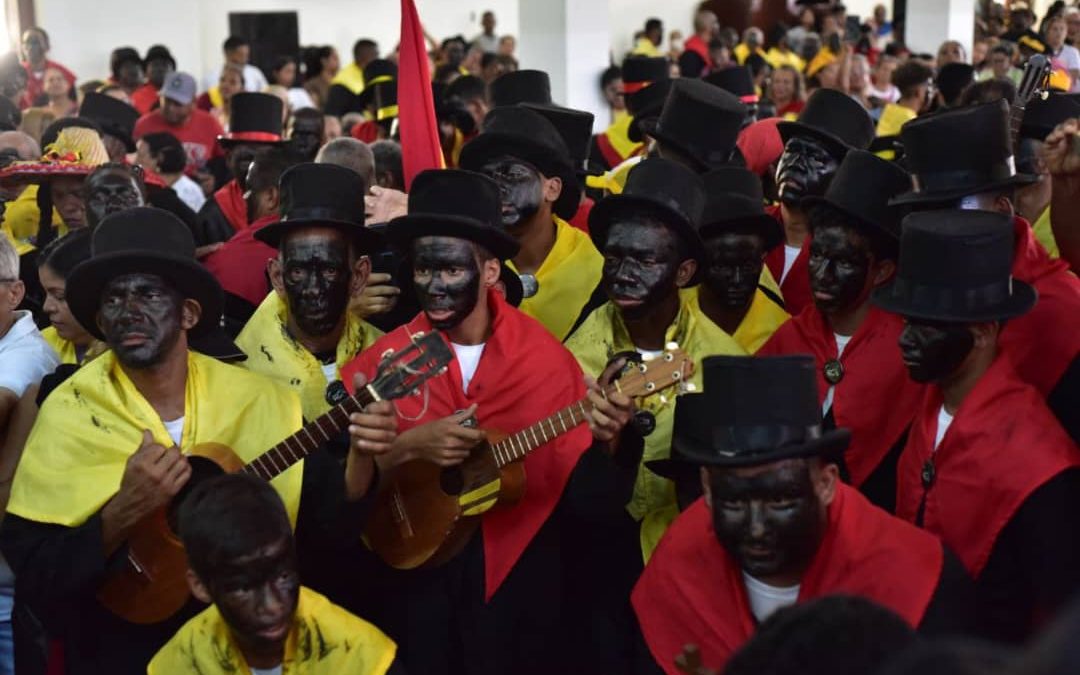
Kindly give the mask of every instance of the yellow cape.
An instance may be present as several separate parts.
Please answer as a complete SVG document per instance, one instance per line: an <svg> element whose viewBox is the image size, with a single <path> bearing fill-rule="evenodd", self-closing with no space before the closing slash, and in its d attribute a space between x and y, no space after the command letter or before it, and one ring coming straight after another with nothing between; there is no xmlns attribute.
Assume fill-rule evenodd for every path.
<svg viewBox="0 0 1080 675"><path fill-rule="evenodd" d="M396 645L375 626L351 614L314 591L302 587L292 627L286 641L282 675L384 675L396 656ZM251 671L216 606L211 606L187 622L151 661L148 667L148 675L170 675L182 673L198 673L202 675L250 675Z"/></svg>
<svg viewBox="0 0 1080 675"><path fill-rule="evenodd" d="M50 326L41 331L42 336L45 340L59 355L61 364L70 364L81 365L94 359L108 349L105 343L95 340L88 346L81 361L78 358L78 354L74 343L60 337L54 327Z"/></svg>
<svg viewBox="0 0 1080 675"><path fill-rule="evenodd" d="M71 527L81 525L117 492L129 457L140 447L143 431L150 430L156 442L168 447L174 445L161 419L119 366L110 351L86 365L54 391L44 403L29 436L14 479L8 511L22 518ZM185 420L181 448L185 450L208 441L226 445L247 463L299 429L301 422L300 402L289 391L268 380L194 352L189 352L185 404ZM302 480L302 461L271 481L286 505L291 521L295 524Z"/></svg>
<svg viewBox="0 0 1080 675"><path fill-rule="evenodd" d="M39 223L40 213L37 203L38 185L28 185L15 200L7 203L3 218L2 229L16 247L16 251L20 256L35 249L30 240L37 235ZM53 226L59 228L58 236L62 236L68 232L58 212L53 208Z"/></svg>
<svg viewBox="0 0 1080 675"><path fill-rule="evenodd" d="M755 354L768 340L790 317L788 313L759 288L758 288L745 317L731 337L749 354ZM699 286L681 291L695 307L699 308ZM711 319L702 314L703 319L714 325Z"/></svg>
<svg viewBox="0 0 1080 675"><path fill-rule="evenodd" d="M632 498L626 509L635 519L641 521L641 543L644 560L648 560L667 527L678 514L673 482L654 473L643 466L645 462L669 457L673 426L675 396L679 393L677 389L669 389L638 400L638 407L655 415L656 427L645 439L645 447ZM566 347L572 352L586 374L596 377L600 375L613 355L635 349L617 308L609 302L596 309L566 342ZM702 386L701 363L706 356L721 355L743 356L747 353L742 347L704 315L688 295L680 293L680 306L678 315L667 331L664 341L677 343L695 362L695 373L689 381L700 391Z"/></svg>
<svg viewBox="0 0 1080 675"><path fill-rule="evenodd" d="M560 341L564 340L600 281L603 259L588 235L559 218L553 216L556 227L556 239L553 247L535 275L538 283L538 290L535 296L523 300L519 308L524 313L538 320ZM508 266L517 274L517 268L509 261Z"/></svg>
<svg viewBox="0 0 1080 675"><path fill-rule="evenodd" d="M286 330L287 308L283 299L272 290L254 313L237 338L236 343L249 358L239 366L265 376L289 387L300 397L305 419L311 420L331 410L325 399L327 380L317 359L304 347L290 336ZM337 347L336 358L337 376L340 380L340 369L382 336L382 332L349 313L345 329Z"/></svg>
<svg viewBox="0 0 1080 675"><path fill-rule="evenodd" d="M1033 232L1036 238L1046 249L1049 254L1052 258L1060 258L1060 252L1053 233L1051 225L1051 207L1048 205L1032 225Z"/></svg>
<svg viewBox="0 0 1080 675"><path fill-rule="evenodd" d="M362 92L366 86L363 71L355 62L353 62L340 69L331 82L333 84L339 84L344 86L350 90L353 94L358 94Z"/></svg>

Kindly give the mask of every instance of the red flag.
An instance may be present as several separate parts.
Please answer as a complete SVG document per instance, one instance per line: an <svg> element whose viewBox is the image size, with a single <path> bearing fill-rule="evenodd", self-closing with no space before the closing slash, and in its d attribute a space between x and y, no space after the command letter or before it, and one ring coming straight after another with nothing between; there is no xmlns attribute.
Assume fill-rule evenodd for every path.
<svg viewBox="0 0 1080 675"><path fill-rule="evenodd" d="M407 190L414 176L422 170L444 168L444 162L434 105L429 66L422 26L413 0L401 0L402 11L398 76L399 128L405 184Z"/></svg>

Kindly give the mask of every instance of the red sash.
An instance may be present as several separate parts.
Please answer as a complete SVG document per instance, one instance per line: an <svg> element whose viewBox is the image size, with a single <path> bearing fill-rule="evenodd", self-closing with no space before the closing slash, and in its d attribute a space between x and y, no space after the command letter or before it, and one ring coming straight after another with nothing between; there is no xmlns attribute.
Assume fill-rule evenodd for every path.
<svg viewBox="0 0 1080 675"><path fill-rule="evenodd" d="M927 461L933 458L935 478L926 498L923 528L939 537L957 554L971 575L977 579L991 555L997 536L1030 494L1059 473L1080 463L1080 452L1061 427L1036 390L1019 379L1006 355L1000 355L962 404L935 454L934 449L938 418L943 399L940 387L929 387L898 465L897 515L915 523L923 495L922 472Z"/></svg>
<svg viewBox="0 0 1080 675"><path fill-rule="evenodd" d="M572 226L588 234L589 232L588 220L590 212L595 205L595 201L590 198L586 197L580 204L576 213L568 222Z"/></svg>
<svg viewBox="0 0 1080 675"><path fill-rule="evenodd" d="M609 168L613 169L631 156L623 157L615 147L608 135L608 131L606 130L596 135L596 145ZM634 155L642 153L634 153Z"/></svg>
<svg viewBox="0 0 1080 675"><path fill-rule="evenodd" d="M731 654L750 638L756 629L740 568L715 537L708 507L702 498L679 516L669 528L634 589L631 599L644 637L656 662L668 675L680 675L673 662L686 644L697 644L700 648L704 665L721 670ZM937 539L871 505L860 493L840 483L828 513L829 523L823 541L802 580L798 603L835 593L862 596L891 609L916 628L921 621L939 583L943 562L943 548Z"/></svg>
<svg viewBox="0 0 1080 675"><path fill-rule="evenodd" d="M277 214L271 214L256 221L249 227L237 233L219 249L203 260L204 265L218 280L224 290L245 300L255 307L259 306L271 289L265 273L268 261L277 256L277 250L255 238L255 234L266 225L281 220Z"/></svg>
<svg viewBox="0 0 1080 675"><path fill-rule="evenodd" d="M813 303L813 298L810 288L808 262L811 237L807 237L787 276L782 280L785 258L785 246L782 244L773 249L766 255L765 262L773 277L780 285L786 311L792 316L796 316ZM773 217L783 226L782 208L780 204L766 207L766 212Z"/></svg>
<svg viewBox="0 0 1080 675"><path fill-rule="evenodd" d="M488 292L488 303L494 315L492 329L467 394L462 392L462 377L456 358L445 375L427 382L427 407L423 393L396 401L400 432L449 416L477 402L480 427L512 434L585 397L584 376L574 357L539 323L507 304L498 292ZM527 478L526 494L518 504L507 508L497 507L483 516L486 600L490 600L526 548L553 511L578 460L592 442L588 425L583 425L529 454L524 461ZM342 379L351 390L354 373L361 372L371 379L384 352L406 346L410 334L420 331L429 332L433 329L423 312L408 324L389 333L342 369Z"/></svg>
<svg viewBox="0 0 1080 675"><path fill-rule="evenodd" d="M241 189L237 180L233 179L214 193L214 199L228 222L236 231L240 231L248 227L248 208Z"/></svg>
<svg viewBox="0 0 1080 675"><path fill-rule="evenodd" d="M851 429L852 441L845 458L852 484L859 487L879 465L910 424L918 409L927 388L909 379L897 342L904 323L899 317L873 307L845 349L840 361L844 370L843 378L834 390L832 409L837 427ZM824 364L837 358L837 346L833 331L822 314L811 304L800 315L785 323L759 351L757 355L812 354L816 361L819 400L823 403L830 385L824 376Z"/></svg>
<svg viewBox="0 0 1080 675"><path fill-rule="evenodd" d="M702 38L695 34L684 43L684 49L695 53L700 56L707 70L712 62L708 47Z"/></svg>

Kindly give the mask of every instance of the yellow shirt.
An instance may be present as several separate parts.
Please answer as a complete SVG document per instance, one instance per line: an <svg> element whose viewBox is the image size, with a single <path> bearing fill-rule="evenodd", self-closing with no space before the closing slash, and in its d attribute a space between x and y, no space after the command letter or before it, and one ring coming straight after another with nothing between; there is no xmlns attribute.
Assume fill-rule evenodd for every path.
<svg viewBox="0 0 1080 675"><path fill-rule="evenodd" d="M759 288L756 291L750 307L745 317L731 337L749 354L755 354L764 344L790 317L786 311ZM694 287L682 291L695 306L699 308L699 287ZM712 320L703 314L704 319L713 324Z"/></svg>
<svg viewBox="0 0 1080 675"><path fill-rule="evenodd" d="M564 340L600 282L603 260L589 236L560 218L553 216L556 229L556 239L553 247L535 274L538 285L537 293L532 297L524 299L519 308L524 313L538 320L560 341ZM512 271L519 273L512 262L507 262Z"/></svg>
<svg viewBox="0 0 1080 675"><path fill-rule="evenodd" d="M1044 247L1052 258L1060 258L1060 252L1051 227L1051 208L1049 204L1032 226L1035 237Z"/></svg>
<svg viewBox="0 0 1080 675"><path fill-rule="evenodd" d="M354 61L346 66L341 68L332 80L330 84L339 84L344 86L350 90L353 94L359 94L365 89L365 81L363 71Z"/></svg>
<svg viewBox="0 0 1080 675"><path fill-rule="evenodd" d="M38 185L28 185L15 200L7 203L3 217L2 229L15 246L17 252L20 256L35 249L30 240L37 235L39 225L40 211L37 204ZM66 234L67 230L58 212L53 209L53 226L60 228L59 236Z"/></svg>
<svg viewBox="0 0 1080 675"><path fill-rule="evenodd" d="M650 57L660 57L666 55L651 40L646 37L642 37L638 39L632 52L633 55L640 55Z"/></svg>
<svg viewBox="0 0 1080 675"><path fill-rule="evenodd" d="M801 73L804 69L807 63L799 55L791 51L782 51L773 46L766 54L765 58L772 68L777 69L785 65L792 66Z"/></svg>
<svg viewBox="0 0 1080 675"><path fill-rule="evenodd" d="M678 389L667 389L637 401L638 408L655 415L656 426L653 432L645 437L645 447L631 502L627 506L628 513L641 523L641 542L643 557L647 561L667 527L678 514L674 483L652 472L643 465L647 461L669 458L674 416L674 398L680 393ZM566 342L567 348L572 352L586 374L598 377L615 354L636 350L617 308L609 302L596 309ZM690 381L700 391L702 386L701 361L708 356L721 355L746 356L746 351L730 336L720 329L702 313L689 294L681 292L679 314L666 332L665 342L674 342L694 360L695 371Z"/></svg>
<svg viewBox="0 0 1080 675"><path fill-rule="evenodd" d="M281 675L383 675L394 662L397 645L373 625L353 615L312 590L301 587L292 627L286 640L284 661L281 665ZM212 605L186 623L152 659L147 670L148 675L172 675L196 672L200 675L250 675L251 670L232 638L230 630L217 607Z"/></svg>
<svg viewBox="0 0 1080 675"><path fill-rule="evenodd" d="M61 364L70 364L81 365L92 360L107 350L107 345L102 342L95 340L84 351L80 361L76 345L72 342L60 337L53 326L49 326L41 331L42 336L45 340L59 355Z"/></svg>
<svg viewBox="0 0 1080 675"><path fill-rule="evenodd" d="M739 65L744 65L751 53L749 46L744 43L739 43L735 48L733 53ZM760 46L753 51L767 61L769 56L767 54Z"/></svg>
<svg viewBox="0 0 1080 675"><path fill-rule="evenodd" d="M917 117L917 113L909 108L893 103L887 103L883 110L876 128L876 135L879 137L887 137L899 135L902 127L908 122Z"/></svg>
<svg viewBox="0 0 1080 675"><path fill-rule="evenodd" d="M325 397L328 381L318 360L302 345L290 336L286 330L287 308L285 301L276 292L271 291L254 313L237 338L236 343L248 357L240 366L253 372L258 373L289 387L299 396L302 403L304 418L310 421L329 411L330 406ZM340 379L340 369L383 335L381 331L347 312L346 325L337 347L335 361L335 378Z"/></svg>

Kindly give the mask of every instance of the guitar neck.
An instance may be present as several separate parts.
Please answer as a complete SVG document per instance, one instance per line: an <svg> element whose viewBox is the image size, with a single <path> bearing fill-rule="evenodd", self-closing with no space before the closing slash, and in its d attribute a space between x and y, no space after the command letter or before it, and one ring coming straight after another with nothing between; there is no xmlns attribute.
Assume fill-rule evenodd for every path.
<svg viewBox="0 0 1080 675"><path fill-rule="evenodd" d="M379 398L369 385L305 426L298 431L245 465L243 471L269 481L282 473L310 454L316 449L348 427L350 415L361 411Z"/></svg>
<svg viewBox="0 0 1080 675"><path fill-rule="evenodd" d="M587 420L593 406L588 398L584 398L550 416L492 445L491 449L497 466L501 468L515 461L522 459L535 449L571 431Z"/></svg>

